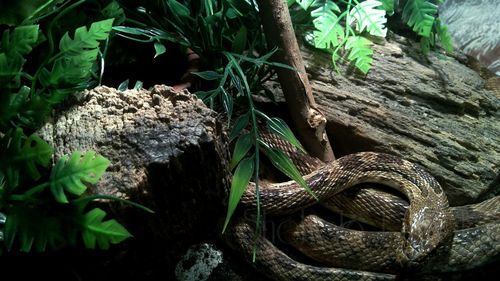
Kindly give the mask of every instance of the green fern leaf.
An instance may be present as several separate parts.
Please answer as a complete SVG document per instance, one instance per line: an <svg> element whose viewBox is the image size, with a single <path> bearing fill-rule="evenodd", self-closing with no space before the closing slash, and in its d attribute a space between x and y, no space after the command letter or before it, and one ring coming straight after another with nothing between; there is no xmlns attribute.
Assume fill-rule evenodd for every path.
<svg viewBox="0 0 500 281"><path fill-rule="evenodd" d="M96 245L101 249L108 249L110 245L119 243L132 236L125 228L114 219L103 221L106 214L105 211L98 208L95 208L84 215L82 236L85 247L92 249L96 249Z"/></svg>
<svg viewBox="0 0 500 281"><path fill-rule="evenodd" d="M5 140L9 144L4 146L7 148L4 152L0 153L0 157L5 160L0 163L0 170L10 169L11 172L18 173L27 173L28 177L34 180L38 180L40 178L40 174L38 170L38 166L47 167L51 158L53 151L52 147L38 136L33 134L28 137L24 134L22 128L18 128L5 136Z"/></svg>
<svg viewBox="0 0 500 281"><path fill-rule="evenodd" d="M425 37L429 37L431 32L438 9L437 5L432 3L427 0L410 0L412 1L407 1L404 7L402 15L404 21L416 32L420 35Z"/></svg>
<svg viewBox="0 0 500 281"><path fill-rule="evenodd" d="M20 250L24 252L29 252L34 247L37 252L45 251L48 245L53 249L64 241L60 222L57 218L49 216L45 213L40 212L40 209L23 206L16 206L8 210L8 212L5 224L4 237L7 249L11 250L15 241L18 241Z"/></svg>
<svg viewBox="0 0 500 281"><path fill-rule="evenodd" d="M350 50L348 57L348 61L354 61L355 66L364 74L367 74L371 66L373 50L369 48L371 43L368 39L358 36L348 37L345 47L346 50Z"/></svg>
<svg viewBox="0 0 500 281"><path fill-rule="evenodd" d="M382 6L385 11L386 11L388 15L393 15L394 13L395 4L395 0L380 0L381 3L382 1Z"/></svg>
<svg viewBox="0 0 500 281"><path fill-rule="evenodd" d="M95 22L91 25L89 30L84 26L80 27L75 30L74 39L71 39L68 33L64 34L60 41L59 48L61 52L65 52L72 54L77 55L83 50L96 49L99 45L99 41L105 40L107 39L112 28L113 20L115 19L107 19L99 22Z"/></svg>
<svg viewBox="0 0 500 281"><path fill-rule="evenodd" d="M370 34L374 36L385 37L387 33L387 29L385 25L387 21L385 10L378 8L382 7L382 3L377 0L368 0L360 3L350 10L350 15L349 20L349 25L356 24L356 30L361 33L366 29Z"/></svg>
<svg viewBox="0 0 500 281"><path fill-rule="evenodd" d="M441 45L448 53L452 53L454 49L453 46L453 41L451 35L448 31L448 30L447 26L442 23L439 19L438 20L437 18L436 23L437 34L440 40L441 44Z"/></svg>
<svg viewBox="0 0 500 281"><path fill-rule="evenodd" d="M295 2L301 7L302 7L303 10L306 10L313 5L316 0L296 0Z"/></svg>
<svg viewBox="0 0 500 281"><path fill-rule="evenodd" d="M340 19L335 13L335 12L339 13L340 11L339 7L333 2L327 1L322 5L311 12L311 16L314 18L313 23L316 29L313 33L315 47L325 49L338 46L344 39L344 31L343 27L339 24Z"/></svg>
<svg viewBox="0 0 500 281"><path fill-rule="evenodd" d="M89 31L85 26L77 28L73 39L72 40L67 32L60 41L59 47L60 51L54 58L54 62L51 70L45 68L40 71L40 82L42 86L48 89L59 89L51 92L52 96L49 98L49 102L58 103L65 97L72 92L86 88L93 72L93 67L97 58L98 53L99 41L107 39L112 28L113 19L102 20L91 25Z"/></svg>
<svg viewBox="0 0 500 281"><path fill-rule="evenodd" d="M58 202L67 203L68 201L64 191L66 191L75 195L81 195L87 188L84 183L85 182L92 184L97 183L110 163L106 158L91 151L86 152L82 157L80 152L76 150L70 157L66 156L62 157L55 165L52 170L49 181L52 194Z"/></svg>
<svg viewBox="0 0 500 281"><path fill-rule="evenodd" d="M30 53L32 49L36 44L38 39L39 29L39 25L30 25L17 27L10 34L9 30L4 31L0 47L0 86L11 88L16 88L20 86L20 76L22 68L26 60L25 60L24 56Z"/></svg>
<svg viewBox="0 0 500 281"><path fill-rule="evenodd" d="M50 145L35 134L33 134L28 137L25 136L21 128L17 128L12 136L10 145L5 158L11 160L10 164L25 170L30 178L34 180L39 180L40 176L37 166L47 167L52 156L53 150Z"/></svg>

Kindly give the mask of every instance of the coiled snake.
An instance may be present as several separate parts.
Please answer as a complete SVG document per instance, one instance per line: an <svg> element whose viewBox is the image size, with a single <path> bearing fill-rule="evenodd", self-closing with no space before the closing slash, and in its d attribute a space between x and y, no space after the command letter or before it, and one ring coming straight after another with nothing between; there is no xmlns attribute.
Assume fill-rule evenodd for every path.
<svg viewBox="0 0 500 281"><path fill-rule="evenodd" d="M404 194L409 199L410 205L396 201L387 207L388 213L394 213L387 228L393 230L401 224L401 215L405 213L400 232L371 232L347 230L328 223L313 215L307 216L301 220L285 224L283 238L306 255L330 267L308 265L294 260L279 249L264 237L257 237L256 242L252 223L243 219L238 219L230 226L225 235L225 239L229 245L250 259L254 246L257 254L256 267L274 280L388 280L395 279L395 275L380 272L394 273L404 268L419 268L423 270L456 270L466 266L470 267L498 258L500 252L499 199L494 198L484 204L491 214L483 220L490 223L463 230L454 231L454 224L463 225L464 218L457 223L453 218L459 211L448 206L447 199L438 182L419 166L394 156L380 153L364 152L342 157L331 163L325 164L303 177L319 200L317 200L293 181L274 184L264 184L261 189L261 207L266 214L288 214L319 202L335 201L337 194L360 183L377 183L390 187ZM251 183L241 198L241 203L248 209L255 209L255 185ZM314 163L306 166L305 171L309 171L315 167ZM330 208L335 209L340 204L330 204ZM479 205L470 207L483 211ZM383 206L376 206L372 209L379 209ZM474 261L470 261L471 256L475 257ZM359 218L362 214L354 214ZM377 224L376 218L372 223ZM475 226L470 223L466 226Z"/></svg>

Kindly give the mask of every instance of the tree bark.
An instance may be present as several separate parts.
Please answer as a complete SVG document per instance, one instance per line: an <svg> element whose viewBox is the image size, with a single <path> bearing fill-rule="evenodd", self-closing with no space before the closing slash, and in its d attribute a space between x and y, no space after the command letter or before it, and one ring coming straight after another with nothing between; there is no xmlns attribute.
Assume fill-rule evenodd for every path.
<svg viewBox="0 0 500 281"><path fill-rule="evenodd" d="M431 52L427 57L421 54L418 43L392 34L383 45L374 45L373 65L367 76L360 76L348 66L341 66L340 76L332 68L330 54L304 47L302 53L318 106L325 114L328 121L327 130L337 157L361 151L374 151L394 154L421 165L435 177L443 187L452 205L460 205L480 201L500 193L500 92L495 90L489 91L486 82L477 72L466 65L468 59L456 53L455 58Z"/></svg>
<svg viewBox="0 0 500 281"><path fill-rule="evenodd" d="M312 155L326 162L334 160L334 155L325 131L326 121L324 114L320 111L313 98L312 92L292 25L291 20L286 1L282 0L258 0L260 14L269 48L278 47L278 51L275 55L275 59L280 62L294 67L296 71L280 68L275 68L286 99L289 113L296 129L299 137L308 152Z"/></svg>

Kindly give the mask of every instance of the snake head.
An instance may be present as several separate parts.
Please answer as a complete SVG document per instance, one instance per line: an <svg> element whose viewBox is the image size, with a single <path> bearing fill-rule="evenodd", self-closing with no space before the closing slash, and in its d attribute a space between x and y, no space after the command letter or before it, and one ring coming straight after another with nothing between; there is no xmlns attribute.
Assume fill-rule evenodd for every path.
<svg viewBox="0 0 500 281"><path fill-rule="evenodd" d="M453 231L453 227L451 214L448 210L441 207L433 207L425 206L416 210L409 209L406 215L405 221L402 232L404 237L403 242L403 249L402 254L399 258L399 262L410 267L418 266L422 261L426 257L439 246L451 237Z"/></svg>

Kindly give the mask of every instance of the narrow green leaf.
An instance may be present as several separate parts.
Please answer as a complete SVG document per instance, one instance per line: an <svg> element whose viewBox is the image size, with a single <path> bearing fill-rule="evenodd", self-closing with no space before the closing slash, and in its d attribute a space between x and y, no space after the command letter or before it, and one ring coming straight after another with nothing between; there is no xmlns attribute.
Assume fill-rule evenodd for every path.
<svg viewBox="0 0 500 281"><path fill-rule="evenodd" d="M137 80L133 88L135 90L143 89L143 82L139 80Z"/></svg>
<svg viewBox="0 0 500 281"><path fill-rule="evenodd" d="M298 183L302 187L315 198L317 198L316 196L308 186L298 170L295 166L290 158L282 151L277 149L271 148L263 143L263 145L266 151L266 154L271 161L272 164L291 179Z"/></svg>
<svg viewBox="0 0 500 281"><path fill-rule="evenodd" d="M242 161L239 164L233 176L229 198L228 209L224 225L222 233L224 232L241 198L249 183L254 171L254 162L253 157L242 159Z"/></svg>
<svg viewBox="0 0 500 281"><path fill-rule="evenodd" d="M227 115L228 119L228 123L230 123L233 109L233 99L231 95L222 87L220 87L220 88L222 95L222 99L223 107Z"/></svg>
<svg viewBox="0 0 500 281"><path fill-rule="evenodd" d="M155 42L154 45L155 53L154 58L155 58L162 54L166 52L166 47L162 44L158 42Z"/></svg>
<svg viewBox="0 0 500 281"><path fill-rule="evenodd" d="M252 135L250 134L242 134L238 139L235 145L235 147L231 160L230 165L230 169L233 170L234 168L240 161L248 152L252 146Z"/></svg>
<svg viewBox="0 0 500 281"><path fill-rule="evenodd" d="M194 93L196 96L204 102L207 103L208 100L211 99L215 98L220 92L220 88L216 88L216 89L208 91L198 91Z"/></svg>
<svg viewBox="0 0 500 281"><path fill-rule="evenodd" d="M237 96L245 96L245 92L242 86L241 79L233 72L232 68L228 68L228 73L231 79L231 81L232 85L236 88L237 92Z"/></svg>
<svg viewBox="0 0 500 281"><path fill-rule="evenodd" d="M205 80L216 80L222 78L222 75L214 71L204 71L200 72L193 72L191 73Z"/></svg>
<svg viewBox="0 0 500 281"><path fill-rule="evenodd" d="M293 145L298 149L304 152L305 152L305 150L284 120L280 119L281 118L273 117L271 118L259 111L258 110L258 114L266 119L267 126L270 132L277 134L279 136L286 141Z"/></svg>
<svg viewBox="0 0 500 281"><path fill-rule="evenodd" d="M247 126L249 122L250 112L247 112L239 117L236 121L229 135L229 138L230 142L236 138L243 129Z"/></svg>
<svg viewBox="0 0 500 281"><path fill-rule="evenodd" d="M170 8L174 14L180 18L185 18L189 17L190 13L190 11L187 7L175 0L171 0L167 1L167 4Z"/></svg>
<svg viewBox="0 0 500 281"><path fill-rule="evenodd" d="M244 52L247 42L247 30L245 26L243 25L242 25L238 32L237 32L233 41L231 50L235 53L240 54Z"/></svg>
<svg viewBox="0 0 500 281"><path fill-rule="evenodd" d="M125 80L119 84L118 88L117 89L122 92L128 90L129 83L129 79L127 79Z"/></svg>

